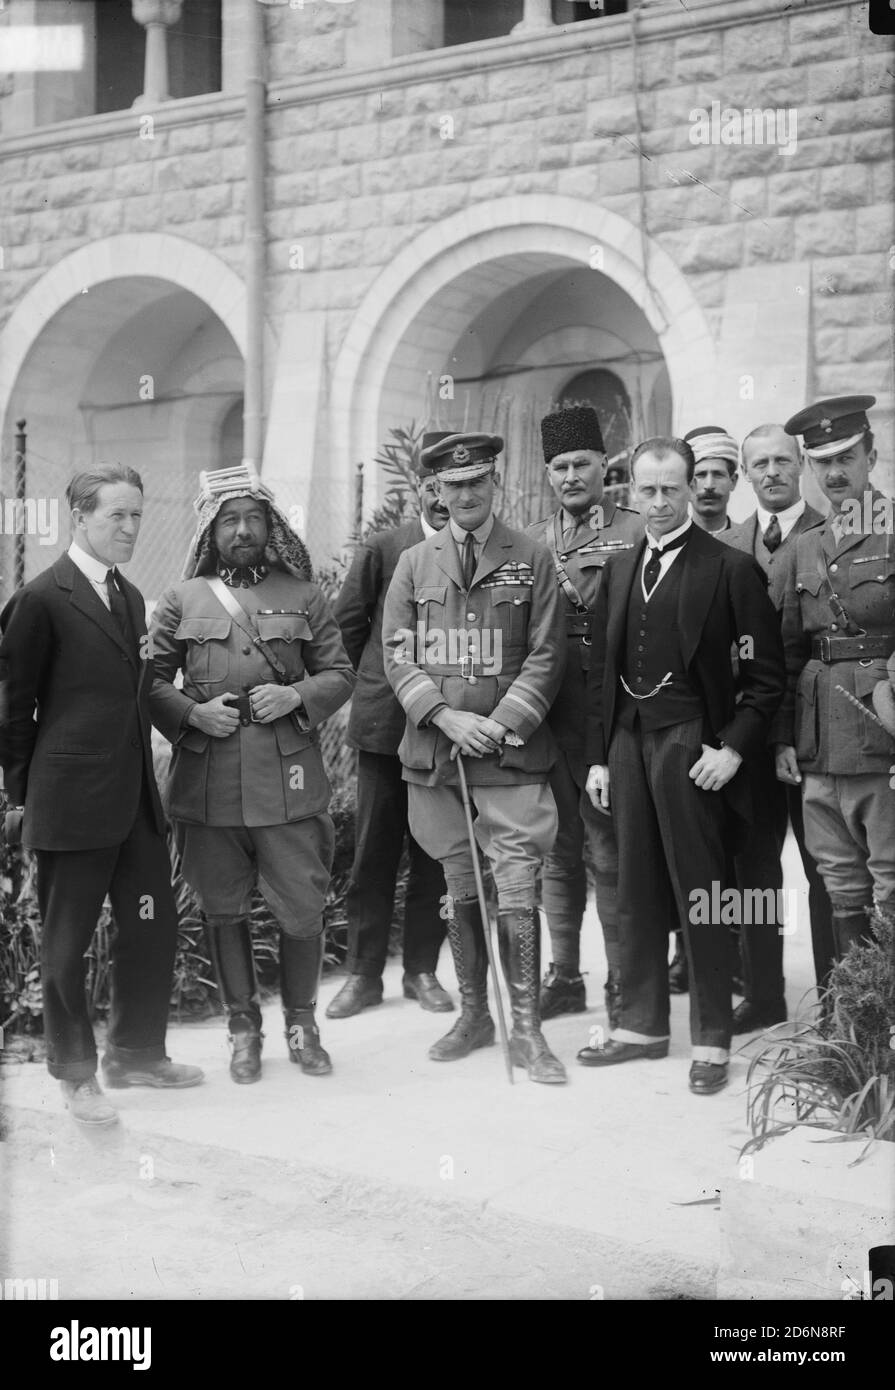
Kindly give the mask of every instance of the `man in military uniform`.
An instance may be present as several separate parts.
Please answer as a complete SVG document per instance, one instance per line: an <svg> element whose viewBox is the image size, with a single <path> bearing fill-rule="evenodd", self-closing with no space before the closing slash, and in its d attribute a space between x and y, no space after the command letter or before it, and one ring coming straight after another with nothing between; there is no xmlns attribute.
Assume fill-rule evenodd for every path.
<svg viewBox="0 0 895 1390"><path fill-rule="evenodd" d="M798 443L777 424L764 424L752 430L742 444L742 470L753 489L759 506L747 519L718 534L720 539L752 556L767 574L769 596L779 614L783 608L787 569L799 536L824 519L801 495L803 462ZM766 748L750 764L754 804L763 810L733 863L739 891L779 892L783 886L781 855L791 821L809 888L809 913L817 983L824 983L833 956L831 908L823 881L805 843L800 788L777 780L773 725ZM783 937L776 922L744 922L740 929L745 998L733 1013L733 1033L738 1034L769 1027L787 1019L783 971Z"/></svg>
<svg viewBox="0 0 895 1390"><path fill-rule="evenodd" d="M806 844L819 866L832 903L834 939L838 956L869 934L868 913L895 914L895 802L889 783L889 770L895 758L895 740L874 714L873 690L886 677L887 661L895 648L895 551L892 501L870 485L876 452L866 410L876 403L871 395L822 400L791 417L783 427L789 435L800 435L812 470L833 511L821 524L798 536L787 580L782 623L789 675L787 709L794 732L778 750L778 777L793 784L802 783Z"/></svg>
<svg viewBox="0 0 895 1390"><path fill-rule="evenodd" d="M513 1011L512 1058L536 1082L563 1083L567 1074L541 1034L538 1003L540 931L535 895L536 874L557 833L557 812L548 781L556 749L545 717L562 681L566 641L549 553L532 539L503 525L491 512L498 479L494 463L504 441L486 434L455 434L426 450L422 461L434 469L451 519L443 531L402 554L386 599L383 634L386 673L408 717L400 752L408 788L410 829L418 843L443 864L448 892L448 930L463 1007L455 1027L429 1050L432 1060L454 1060L495 1041L487 1000L487 954L455 758L462 753L476 813L475 836L491 863L498 892L498 938Z"/></svg>
<svg viewBox="0 0 895 1390"><path fill-rule="evenodd" d="M597 414L591 406L575 406L551 412L540 422L547 475L560 506L550 516L528 528L528 534L548 547L560 592L569 648L564 680L547 719L559 751L550 779L560 823L556 841L543 863L542 896L550 933L553 959L539 994L542 1019L586 1010L585 987L580 971L580 935L587 890L584 854L586 841L595 874L597 904L607 958L606 1005L612 1021L618 991L617 848L612 820L596 811L584 789L587 775L584 748L586 713L586 681L591 649L590 631L601 577L609 555L632 549L644 536L644 523L638 513L604 499L604 478L608 462Z"/></svg>
<svg viewBox="0 0 895 1390"><path fill-rule="evenodd" d="M441 530L448 520L432 470L420 465L416 481L421 515L405 525L370 535L358 549L334 606L346 649L358 673L347 733L347 742L358 751L355 855L346 900L349 945L346 981L325 1012L328 1018L346 1018L383 1001L382 975L386 960L398 870L406 835L408 842L408 871L404 913L402 990L405 998L416 998L423 1009L435 1012L453 1011L453 1002L436 977L437 958L446 932L442 911L445 886L440 864L424 852L407 830L407 793L397 752L406 720L383 669L382 622L385 596L401 553ZM424 434L423 449L447 436L445 431Z"/></svg>
<svg viewBox="0 0 895 1390"><path fill-rule="evenodd" d="M290 1056L308 1075L329 1073L332 1063L320 1043L314 1012L323 954L323 909L334 851L334 831L327 809L331 790L323 767L316 730L351 694L355 678L328 601L312 581L308 552L252 468L242 466L202 475L198 526L181 583L164 594L155 611L151 633L154 652L153 721L173 745L168 808L177 830L184 877L195 891L207 918L209 949L229 1019L232 1079L241 1084L257 1081L261 1070L261 1016L249 925L250 895L257 883L280 925L280 979ZM184 672L182 690L173 685L178 671Z"/></svg>

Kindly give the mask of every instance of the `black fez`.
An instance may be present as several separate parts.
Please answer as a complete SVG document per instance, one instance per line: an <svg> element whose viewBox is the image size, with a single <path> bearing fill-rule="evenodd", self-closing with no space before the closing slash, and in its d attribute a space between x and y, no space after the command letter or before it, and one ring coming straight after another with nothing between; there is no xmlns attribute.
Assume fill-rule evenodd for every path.
<svg viewBox="0 0 895 1390"><path fill-rule="evenodd" d="M592 406L564 406L549 413L541 421L542 440L545 462L549 464L555 456L579 450L591 450L601 454L606 452L597 414Z"/></svg>
<svg viewBox="0 0 895 1390"><path fill-rule="evenodd" d="M428 431L423 434L420 446L420 452L415 471L419 478L424 478L434 476L434 471L430 465L423 461L423 453L450 435L451 431Z"/></svg>

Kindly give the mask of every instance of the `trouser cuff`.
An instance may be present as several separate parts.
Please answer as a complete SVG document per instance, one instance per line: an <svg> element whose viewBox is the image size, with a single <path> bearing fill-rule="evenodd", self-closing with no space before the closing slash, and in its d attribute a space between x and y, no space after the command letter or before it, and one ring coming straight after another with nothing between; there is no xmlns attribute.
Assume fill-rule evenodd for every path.
<svg viewBox="0 0 895 1390"><path fill-rule="evenodd" d="M60 1081L77 1082L85 1081L95 1076L97 1069L97 1058L95 1053L92 1058L66 1062L47 1061L48 1072L53 1078Z"/></svg>
<svg viewBox="0 0 895 1390"><path fill-rule="evenodd" d="M612 1029L609 1037L614 1041L645 1045L670 1040L670 1034L648 1035L626 1029Z"/></svg>
<svg viewBox="0 0 895 1390"><path fill-rule="evenodd" d="M355 959L349 959L346 964L348 974L361 976L368 979L381 979L385 965L385 959L381 963Z"/></svg>
<svg viewBox="0 0 895 1390"><path fill-rule="evenodd" d="M700 1045L694 1045L691 1050L692 1061L719 1064L726 1064L729 1060L729 1047L716 1047Z"/></svg>
<svg viewBox="0 0 895 1390"><path fill-rule="evenodd" d="M167 1056L164 1043L140 1049L125 1048L107 1041L104 1054L109 1061L117 1061L127 1065L156 1062L164 1060Z"/></svg>

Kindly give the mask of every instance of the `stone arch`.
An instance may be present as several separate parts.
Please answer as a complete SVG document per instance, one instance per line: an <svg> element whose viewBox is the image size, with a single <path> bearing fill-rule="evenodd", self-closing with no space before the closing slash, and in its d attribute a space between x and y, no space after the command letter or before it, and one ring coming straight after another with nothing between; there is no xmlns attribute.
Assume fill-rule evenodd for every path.
<svg viewBox="0 0 895 1390"><path fill-rule="evenodd" d="M38 336L65 305L91 287L111 280L132 277L161 279L188 291L202 299L227 328L244 357L246 346L245 282L219 257L190 241L165 233L138 233L103 238L82 247L67 256L45 273L20 301L0 334L0 419L6 432L9 426L7 417L15 384L24 363ZM265 346L269 367L266 376L271 379L277 342L266 325Z"/></svg>
<svg viewBox="0 0 895 1390"><path fill-rule="evenodd" d="M653 328L663 351L671 383L675 427L685 419L700 417L711 403L717 351L706 317L683 273L656 242L647 242L648 279L643 266L643 244L638 227L615 213L573 198L553 195L522 195L480 203L425 230L407 245L379 275L358 308L335 361L330 398L330 425L334 474L346 477L353 461L372 458L377 449L380 400L393 360L416 331L458 336L470 318L470 291L495 294L548 266L583 265L598 270L627 294ZM437 319L426 322L426 307L438 299Z"/></svg>

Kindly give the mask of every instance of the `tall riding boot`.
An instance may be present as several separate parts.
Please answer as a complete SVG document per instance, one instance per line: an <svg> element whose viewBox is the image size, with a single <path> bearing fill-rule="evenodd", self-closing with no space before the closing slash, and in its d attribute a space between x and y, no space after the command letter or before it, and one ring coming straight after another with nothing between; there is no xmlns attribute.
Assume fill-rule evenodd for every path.
<svg viewBox="0 0 895 1390"><path fill-rule="evenodd" d="M837 959L841 960L853 944L864 946L871 944L873 940L870 924L869 907L843 911L834 910L832 922Z"/></svg>
<svg viewBox="0 0 895 1390"><path fill-rule="evenodd" d="M230 1074L235 1083L248 1084L257 1081L261 1074L262 1041L260 1000L253 956L250 928L247 921L239 920L226 925L206 925L206 944L228 1018L228 1040L231 1051Z"/></svg>
<svg viewBox="0 0 895 1390"><path fill-rule="evenodd" d="M532 907L498 913L498 934L501 959L510 994L513 1028L510 1044L510 1054L513 1065L525 1067L532 1081L554 1084L564 1083L567 1079L563 1065L551 1052L541 1031L538 1007L538 984L540 973L540 925L537 909Z"/></svg>
<svg viewBox="0 0 895 1390"><path fill-rule="evenodd" d="M280 983L290 1060L300 1065L304 1072L311 1075L323 1075L332 1071L331 1059L320 1043L320 1037L314 1013L324 952L324 936L322 932L314 938L293 938L280 931Z"/></svg>
<svg viewBox="0 0 895 1390"><path fill-rule="evenodd" d="M454 900L452 916L447 920L447 933L452 952L461 1000L461 1014L449 1032L430 1047L428 1054L431 1060L450 1061L466 1057L472 1050L493 1044L495 1039L494 1024L488 1011L487 984L488 960L482 920L477 899Z"/></svg>

